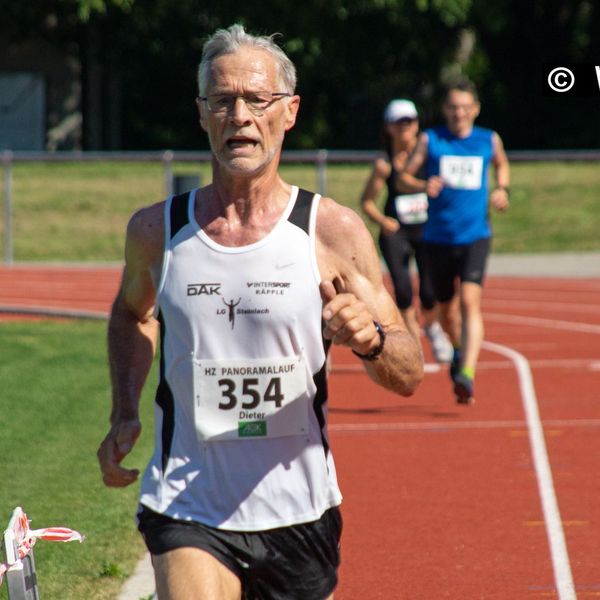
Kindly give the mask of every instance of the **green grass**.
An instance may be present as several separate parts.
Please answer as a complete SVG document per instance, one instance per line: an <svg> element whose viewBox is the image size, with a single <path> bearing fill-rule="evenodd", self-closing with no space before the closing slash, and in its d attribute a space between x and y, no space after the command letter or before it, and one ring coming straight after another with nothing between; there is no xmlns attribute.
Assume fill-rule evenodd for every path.
<svg viewBox="0 0 600 600"><path fill-rule="evenodd" d="M164 176L161 163L107 162L77 163L18 163L14 165L13 220L14 257L16 261L118 261L122 260L124 233L128 218L137 208L161 200L164 195ZM520 252L600 251L600 170L595 163L549 163L516 163L512 165L512 206L508 214L492 216L495 232L494 251L499 253ZM370 170L370 165L338 165L329 165L327 172L327 194L358 211L359 197ZM281 167L282 176L288 181L310 189L318 189L317 174L313 165L285 165ZM198 173L206 184L210 179L210 164L174 164L175 173ZM0 215L0 241L3 245L3 215ZM369 224L372 234L377 235L376 229Z"/></svg>
<svg viewBox="0 0 600 600"><path fill-rule="evenodd" d="M491 217L494 231L494 253L519 253L600 251L600 169L596 163L549 163L514 163L511 167L511 207L507 213L492 213ZM358 199L369 171L368 167L335 166L329 169L328 182L328 194L358 211ZM367 223L374 237L378 234L377 228ZM383 195L378 202L382 208L384 200Z"/></svg>
<svg viewBox="0 0 600 600"><path fill-rule="evenodd" d="M105 345L105 322L43 322L0 322L0 380L3 384L0 400L0 454L3 458L0 492L0 523L4 528L15 506L22 506L35 528L63 525L78 530L87 537L83 544L72 542L67 544L39 541L34 548L41 596L46 600L113 600L119 588L143 552L143 544L134 524L138 485L120 490L106 488L102 483L95 455L98 446L107 431L110 398ZM127 464L143 468L150 454L152 439L150 384L143 400L144 432ZM7 599L6 584L0 587L0 599Z"/></svg>
<svg viewBox="0 0 600 600"><path fill-rule="evenodd" d="M600 251L600 169L596 163L556 163L518 164L512 165L511 206L509 213L493 215L494 237L494 252L559 252Z"/></svg>

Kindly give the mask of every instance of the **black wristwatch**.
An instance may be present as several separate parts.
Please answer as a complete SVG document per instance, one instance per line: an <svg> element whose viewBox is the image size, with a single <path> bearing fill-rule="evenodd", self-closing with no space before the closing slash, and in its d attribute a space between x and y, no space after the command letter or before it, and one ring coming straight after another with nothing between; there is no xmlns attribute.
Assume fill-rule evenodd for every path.
<svg viewBox="0 0 600 600"><path fill-rule="evenodd" d="M384 348L385 340L386 335L383 328L379 322L373 320L373 323L380 337L380 341L379 345L370 352L364 355L352 350L352 352L362 360L371 361L375 360L382 352Z"/></svg>

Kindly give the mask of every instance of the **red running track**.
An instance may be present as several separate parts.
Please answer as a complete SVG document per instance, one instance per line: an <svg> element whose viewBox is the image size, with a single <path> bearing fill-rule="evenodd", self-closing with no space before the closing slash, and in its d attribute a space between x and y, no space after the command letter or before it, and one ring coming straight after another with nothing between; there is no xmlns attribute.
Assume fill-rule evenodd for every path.
<svg viewBox="0 0 600 600"><path fill-rule="evenodd" d="M476 378L476 405L462 408L454 404L446 369L433 364L426 346L428 374L415 396L405 400L382 390L367 380L358 361L346 349L334 349L330 393L331 439L344 498L343 565L336 600L408 599L412 600L463 599L600 598L600 279L488 278L484 295L485 345ZM106 312L118 286L118 269L9 267L0 269L0 305Z"/></svg>

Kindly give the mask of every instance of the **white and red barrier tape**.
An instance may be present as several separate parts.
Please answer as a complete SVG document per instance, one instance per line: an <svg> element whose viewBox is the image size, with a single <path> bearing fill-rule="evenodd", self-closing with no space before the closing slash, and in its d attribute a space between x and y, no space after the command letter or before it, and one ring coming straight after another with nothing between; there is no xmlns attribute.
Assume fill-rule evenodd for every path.
<svg viewBox="0 0 600 600"><path fill-rule="evenodd" d="M7 530L4 533L5 551L8 559L4 562L0 563L0 586L2 583L4 574L15 564L16 564L30 552L38 539L56 542L84 541L84 536L77 531L64 527L51 527L32 530L29 526L29 520L21 507L17 507L14 511Z"/></svg>

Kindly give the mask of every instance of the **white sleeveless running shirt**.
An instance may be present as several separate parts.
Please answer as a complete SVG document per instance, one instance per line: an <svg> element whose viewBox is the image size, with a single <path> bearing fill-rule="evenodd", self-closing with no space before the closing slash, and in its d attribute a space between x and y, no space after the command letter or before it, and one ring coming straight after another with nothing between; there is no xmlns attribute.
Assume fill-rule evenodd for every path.
<svg viewBox="0 0 600 600"><path fill-rule="evenodd" d="M342 502L327 436L326 353L322 336L320 282L315 249L316 214L320 197L293 187L289 203L274 229L260 241L243 247L225 247L213 242L201 229L194 216L195 192L168 199L165 206L166 242L156 310L161 330L160 379L155 404L155 452L143 476L140 502L153 510L177 519L192 520L226 530L256 531L316 520L329 508Z"/></svg>

